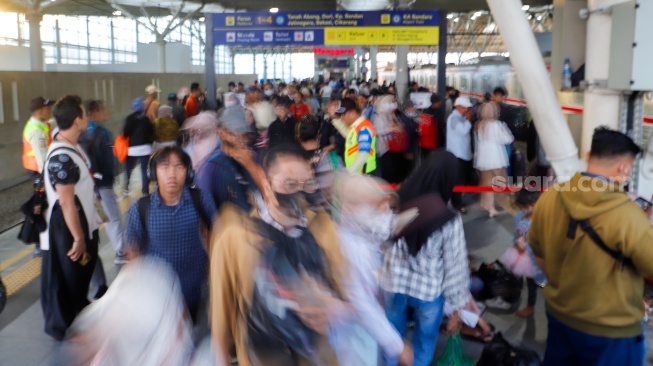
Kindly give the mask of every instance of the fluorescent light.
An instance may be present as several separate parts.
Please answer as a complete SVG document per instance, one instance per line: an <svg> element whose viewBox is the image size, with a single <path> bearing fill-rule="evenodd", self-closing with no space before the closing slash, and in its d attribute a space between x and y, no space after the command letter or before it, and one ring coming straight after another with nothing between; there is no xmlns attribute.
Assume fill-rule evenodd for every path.
<svg viewBox="0 0 653 366"><path fill-rule="evenodd" d="M457 17L452 21L457 22L459 21L459 18Z"/></svg>
<svg viewBox="0 0 653 366"><path fill-rule="evenodd" d="M450 13L450 14L447 15L447 19L451 19L455 16L454 15Z"/></svg>
<svg viewBox="0 0 653 366"><path fill-rule="evenodd" d="M273 7L275 8L270 8L269 12L270 11L272 13L277 13L279 10L279 8Z"/></svg>
<svg viewBox="0 0 653 366"><path fill-rule="evenodd" d="M117 16L121 16L122 14L122 12L120 11L114 11L112 14L112 15Z"/></svg>
<svg viewBox="0 0 653 366"><path fill-rule="evenodd" d="M482 12L478 11L474 13L474 17L478 18L479 17L482 15Z"/></svg>
<svg viewBox="0 0 653 366"><path fill-rule="evenodd" d="M530 6L528 5L523 5L521 9L524 11L528 11L530 8Z"/></svg>
<svg viewBox="0 0 653 366"><path fill-rule="evenodd" d="M542 18L542 16L538 16L537 19L539 22Z"/></svg>
<svg viewBox="0 0 653 366"><path fill-rule="evenodd" d="M532 15L528 15L527 19L529 20L532 19Z"/></svg>
<svg viewBox="0 0 653 366"><path fill-rule="evenodd" d="M166 15L166 19L169 21L170 21L174 18L173 17L172 15L168 15L167 17Z"/></svg>
<svg viewBox="0 0 653 366"><path fill-rule="evenodd" d="M201 17L198 19L200 22L204 22L205 21L205 17Z"/></svg>

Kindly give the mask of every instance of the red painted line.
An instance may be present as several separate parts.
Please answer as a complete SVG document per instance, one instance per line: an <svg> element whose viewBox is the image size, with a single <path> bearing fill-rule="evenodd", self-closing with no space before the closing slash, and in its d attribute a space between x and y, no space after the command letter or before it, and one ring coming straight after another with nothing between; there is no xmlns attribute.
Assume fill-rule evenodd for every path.
<svg viewBox="0 0 653 366"><path fill-rule="evenodd" d="M487 186L455 186L453 192L460 193L513 193L518 191L522 188L516 187L509 187Z"/></svg>
<svg viewBox="0 0 653 366"><path fill-rule="evenodd" d="M653 124L653 117L644 117L643 119L644 123Z"/></svg>

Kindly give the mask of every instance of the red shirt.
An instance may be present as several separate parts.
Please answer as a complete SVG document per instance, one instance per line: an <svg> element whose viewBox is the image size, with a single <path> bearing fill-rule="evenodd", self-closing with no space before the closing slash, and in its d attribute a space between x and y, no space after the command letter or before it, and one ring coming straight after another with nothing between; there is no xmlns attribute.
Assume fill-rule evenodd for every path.
<svg viewBox="0 0 653 366"><path fill-rule="evenodd" d="M292 104L290 108L290 112L292 117L298 122L300 122L304 116L309 115L310 115L310 110L308 106L304 103L302 103L299 107L295 104Z"/></svg>
<svg viewBox="0 0 653 366"><path fill-rule="evenodd" d="M419 143L420 147L427 149L435 149L438 147L437 140L437 121L435 117L426 113L422 113L420 117L420 122L418 126L419 132Z"/></svg>
<svg viewBox="0 0 653 366"><path fill-rule="evenodd" d="M186 116L188 118L195 116L199 114L199 104L198 100L194 97L190 95L186 102L185 106Z"/></svg>

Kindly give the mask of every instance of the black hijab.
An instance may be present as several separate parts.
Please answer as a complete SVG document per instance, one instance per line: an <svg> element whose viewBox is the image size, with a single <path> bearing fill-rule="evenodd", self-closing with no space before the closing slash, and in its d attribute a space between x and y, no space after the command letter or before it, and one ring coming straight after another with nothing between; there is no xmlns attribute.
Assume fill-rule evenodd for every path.
<svg viewBox="0 0 653 366"><path fill-rule="evenodd" d="M404 238L410 255L415 256L432 234L454 218L457 215L446 206L451 198L454 186L460 181L458 161L454 155L443 149L434 152L402 185L398 192L400 200L401 211L416 207L419 211L419 217L401 232L399 238Z"/></svg>

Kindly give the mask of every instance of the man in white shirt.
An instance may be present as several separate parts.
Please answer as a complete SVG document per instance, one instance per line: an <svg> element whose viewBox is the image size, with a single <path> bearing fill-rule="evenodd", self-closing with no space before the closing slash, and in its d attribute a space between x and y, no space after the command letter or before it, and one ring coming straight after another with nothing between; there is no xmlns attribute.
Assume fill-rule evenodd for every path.
<svg viewBox="0 0 653 366"><path fill-rule="evenodd" d="M454 104L454 109L447 121L447 140L446 144L447 150L456 156L460 164L461 182L468 183L467 177L471 174L472 164L471 133L472 125L468 118L468 114L472 106L473 106L469 98L465 96L458 97ZM452 197L452 205L462 213L466 213L462 200L462 195L459 193L455 193Z"/></svg>

